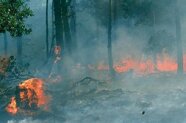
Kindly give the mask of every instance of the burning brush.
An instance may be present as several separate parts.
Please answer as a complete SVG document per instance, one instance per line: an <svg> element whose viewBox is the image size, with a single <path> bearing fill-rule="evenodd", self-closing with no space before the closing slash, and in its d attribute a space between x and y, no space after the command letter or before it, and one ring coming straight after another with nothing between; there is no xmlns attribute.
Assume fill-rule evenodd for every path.
<svg viewBox="0 0 186 123"><path fill-rule="evenodd" d="M20 84L16 88L15 97L12 97L10 102L6 108L6 111L10 113L11 114L16 115L17 113L26 112L31 112L40 109L46 109L47 107L48 100L49 98L45 95L44 90L43 84L43 80L37 78L33 78L28 80L27 80Z"/></svg>

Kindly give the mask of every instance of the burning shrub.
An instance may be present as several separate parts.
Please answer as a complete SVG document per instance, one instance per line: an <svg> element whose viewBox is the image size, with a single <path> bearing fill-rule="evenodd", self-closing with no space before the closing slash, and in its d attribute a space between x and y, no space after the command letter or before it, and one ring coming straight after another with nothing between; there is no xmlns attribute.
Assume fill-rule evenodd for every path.
<svg viewBox="0 0 186 123"><path fill-rule="evenodd" d="M38 109L43 107L46 108L46 105L48 101L48 97L44 94L43 81L40 79L36 78L32 78L32 79L27 80L17 86L16 90L16 94L14 98L13 96L11 99L11 101L6 108L6 111L14 115L19 112L26 111L26 112L30 112Z"/></svg>

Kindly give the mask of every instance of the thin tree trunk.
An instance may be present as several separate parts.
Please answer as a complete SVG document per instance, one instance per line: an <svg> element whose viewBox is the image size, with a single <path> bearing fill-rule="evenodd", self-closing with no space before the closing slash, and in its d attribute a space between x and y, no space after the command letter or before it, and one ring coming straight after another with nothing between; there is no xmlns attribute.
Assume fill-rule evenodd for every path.
<svg viewBox="0 0 186 123"><path fill-rule="evenodd" d="M63 51L64 47L63 36L63 30L62 15L61 0L53 0L54 4L54 9L55 21L55 25L56 39L56 45L61 47Z"/></svg>
<svg viewBox="0 0 186 123"><path fill-rule="evenodd" d="M19 63L22 63L22 37L17 37L17 58Z"/></svg>
<svg viewBox="0 0 186 123"><path fill-rule="evenodd" d="M152 35L155 35L156 31L156 14L154 9L152 13L153 18L153 22L152 29L153 27L152 31ZM153 56L154 69L156 72L157 70L157 53L153 53L152 56L153 54L152 58Z"/></svg>
<svg viewBox="0 0 186 123"><path fill-rule="evenodd" d="M62 5L61 3L62 7L62 11L63 15L62 13L63 17L62 15L63 22L64 26L63 24L64 27L65 41L66 46L68 55L71 56L72 54L72 48L71 50L72 46L72 40L71 35L69 22L68 11L68 6L66 0L62 0Z"/></svg>
<svg viewBox="0 0 186 123"><path fill-rule="evenodd" d="M55 27L54 23L55 25L54 14L54 10L53 12L54 6L54 2L52 2L52 36L51 40L52 40L50 48L49 55L52 56L54 52L52 51L54 51L55 39Z"/></svg>
<svg viewBox="0 0 186 123"><path fill-rule="evenodd" d="M8 43L7 36L6 32L3 33L4 37L4 55L7 56L8 47Z"/></svg>
<svg viewBox="0 0 186 123"><path fill-rule="evenodd" d="M76 30L77 30L76 27L76 0L73 0L72 2L72 6L71 10L72 12L72 16L70 21L72 36L72 41L73 47L72 45L73 51L75 51L76 53L77 47L77 41L76 37L77 39Z"/></svg>
<svg viewBox="0 0 186 123"><path fill-rule="evenodd" d="M177 58L178 68L177 73L179 74L183 74L183 50L182 46L181 33L181 25L180 18L180 14L178 6L177 0L175 0L175 17L176 29L176 33L177 47Z"/></svg>
<svg viewBox="0 0 186 123"><path fill-rule="evenodd" d="M113 3L114 4L113 9L113 22L116 23L117 23L118 13L118 9L117 8L118 4L118 0L114 0Z"/></svg>
<svg viewBox="0 0 186 123"><path fill-rule="evenodd" d="M112 6L113 10L110 11L112 11L112 15L111 15L113 19L112 24L112 28L113 26L112 31L112 39L115 40L116 38L117 33L116 35L117 26L118 14L118 7L117 9L118 5L118 0L114 0L110 2L113 2L113 8Z"/></svg>
<svg viewBox="0 0 186 123"><path fill-rule="evenodd" d="M49 39L47 38L49 38L48 34L49 36L48 25L48 0L46 0L46 55L48 60L49 56Z"/></svg>
<svg viewBox="0 0 186 123"><path fill-rule="evenodd" d="M153 35L155 32L156 20L156 14L154 9L152 13L153 15Z"/></svg>
<svg viewBox="0 0 186 123"><path fill-rule="evenodd" d="M112 78L114 78L115 74L115 72L113 66L112 50L112 0L109 0L109 9L108 13L109 11L108 16L109 19L107 20L109 20L108 25L108 55L109 69L111 77Z"/></svg>

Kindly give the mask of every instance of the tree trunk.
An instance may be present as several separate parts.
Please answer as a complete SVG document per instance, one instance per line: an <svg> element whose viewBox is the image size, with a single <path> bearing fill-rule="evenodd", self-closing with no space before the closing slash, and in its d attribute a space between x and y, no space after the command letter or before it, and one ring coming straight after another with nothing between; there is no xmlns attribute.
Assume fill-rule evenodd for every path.
<svg viewBox="0 0 186 123"><path fill-rule="evenodd" d="M53 1L54 3L54 9L55 23L56 38L56 45L61 47L63 49L64 48L63 35L63 30L62 15L61 0L55 0Z"/></svg>
<svg viewBox="0 0 186 123"><path fill-rule="evenodd" d="M176 29L176 33L177 47L177 60L178 66L177 73L179 74L183 74L183 50L182 46L181 33L181 25L180 18L180 14L178 6L177 0L175 0L175 19Z"/></svg>
<svg viewBox="0 0 186 123"><path fill-rule="evenodd" d="M22 63L22 37L17 37L17 58L19 63Z"/></svg>
<svg viewBox="0 0 186 123"><path fill-rule="evenodd" d="M111 6L112 15L111 15L113 19L112 24L112 39L115 40L116 40L117 34L116 32L117 28L118 12L118 0L114 0L110 2L113 2L113 6L112 8ZM113 8L113 11L112 9Z"/></svg>
<svg viewBox="0 0 186 123"><path fill-rule="evenodd" d="M72 48L71 50L72 46L72 40L71 35L69 22L68 11L68 6L66 0L62 0L62 5L61 3L62 7L62 16L64 27L65 41L66 46L67 50L67 53L70 57L72 54Z"/></svg>
<svg viewBox="0 0 186 123"><path fill-rule="evenodd" d="M152 31L152 35L155 35L156 31L156 13L154 9L152 13L153 19ZM157 53L153 52L152 54L154 67L154 70L157 71Z"/></svg>
<svg viewBox="0 0 186 123"><path fill-rule="evenodd" d="M49 39L47 38L49 38L48 34L49 36L48 25L48 0L46 0L46 55L48 60L49 56Z"/></svg>
<svg viewBox="0 0 186 123"><path fill-rule="evenodd" d="M109 5L108 18L109 22L108 20L108 55L109 69L111 78L114 78L115 74L115 72L113 66L112 50L112 0L109 0Z"/></svg>
<svg viewBox="0 0 186 123"><path fill-rule="evenodd" d="M4 55L7 56L8 44L7 36L6 32L3 33L4 37Z"/></svg>
<svg viewBox="0 0 186 123"><path fill-rule="evenodd" d="M117 22L118 16L118 9L117 8L118 4L118 0L114 0L113 3L113 21L116 25Z"/></svg>
<svg viewBox="0 0 186 123"><path fill-rule="evenodd" d="M76 0L73 0L72 3L71 7L72 5L71 9L72 15L70 22L71 27L72 39L72 47L74 52L76 52L77 48L77 41L76 37L77 39L76 30L77 30L76 27Z"/></svg>
<svg viewBox="0 0 186 123"><path fill-rule="evenodd" d="M51 40L52 40L49 52L49 54L51 57L54 53L55 37L55 25L54 27L55 23L54 17L55 19L54 14L54 10L53 12L54 8L54 2L52 2L52 35Z"/></svg>

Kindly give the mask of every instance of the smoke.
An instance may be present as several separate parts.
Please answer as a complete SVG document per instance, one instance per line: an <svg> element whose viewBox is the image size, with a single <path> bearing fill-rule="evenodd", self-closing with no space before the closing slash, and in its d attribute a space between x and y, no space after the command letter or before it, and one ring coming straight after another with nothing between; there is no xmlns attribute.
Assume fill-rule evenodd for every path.
<svg viewBox="0 0 186 123"><path fill-rule="evenodd" d="M10 120L6 123L53 123L51 122L60 123L53 120L49 119L43 120L35 120L32 118L26 118L22 120Z"/></svg>
<svg viewBox="0 0 186 123"><path fill-rule="evenodd" d="M11 120L6 123L41 123L41 121L37 120L33 120L32 118L27 118L29 119L18 120L20 121L15 120ZM42 120L43 123L47 123L48 122L43 122Z"/></svg>
<svg viewBox="0 0 186 123"><path fill-rule="evenodd" d="M185 96L177 98L177 90L175 93L171 93L181 82L182 88L186 85L182 83L186 78L175 79L173 73L168 76L163 76L163 75L152 77L137 78L133 79L125 76L124 74L120 74L121 78L118 83L114 83L113 87L120 86L121 89L133 91L137 95L128 94L121 98L116 98L108 100L104 100L99 102L99 98L95 98L96 102L90 101L91 105L84 106L85 100L76 101L77 104L66 104L66 111L62 112L67 116L67 123L86 122L110 122L119 123L128 122L126 123L147 122L156 121L160 123L168 123L170 116L174 123L173 117L175 112L177 117L183 121L181 118L184 118L179 114L186 114L186 113L181 111L185 108L184 98L185 100ZM70 78L78 78L73 80L73 82L78 81L79 79L89 75L98 78L105 79L106 77L101 75L105 72L87 73L85 66L90 64L97 65L101 62L107 65L107 27L97 22L98 18L94 16L86 6L77 6L83 8L83 10L77 12L77 43L78 49L76 55L77 59L73 60L69 58L67 60L67 65L73 68L76 64L79 68L70 73ZM144 50L152 34L152 27L145 25L141 25L135 26L125 20L121 19L116 26L116 31L113 27L113 53L114 63L118 62L122 58L126 58L130 56L139 59L145 54ZM31 64L31 67L36 68L42 64L46 58L45 53L46 50L45 45L45 8L44 1L38 1L30 1L30 5L34 10L34 16L27 22L32 25L33 32L29 36L24 36L23 49L23 59ZM20 120L10 120L6 123L50 123L55 122L51 119L39 120L31 118L27 118ZM168 23L164 24L156 25L156 31L161 30L165 30L175 37L175 25ZM143 117L141 115L141 108L139 108L138 103L144 99L148 103L153 104L148 107L147 116ZM181 4L182 9L181 13L182 17L182 27L183 35L186 31L186 17L184 13L186 9L182 5ZM9 52L15 55L16 49L16 43L13 39L9 37ZM62 86L66 85L63 82L61 85L54 88L50 87L51 90L63 90ZM182 38L183 42L183 48L186 44L185 41L186 37L184 34ZM185 95L185 88L180 91L180 93ZM3 49L3 42L0 42L0 49ZM39 70L37 74L46 74ZM184 107L176 107L183 103ZM173 110L172 115L166 114ZM64 99L58 100L59 99L53 101L59 102ZM121 104L123 108L116 107ZM78 0L79 5L83 0ZM100 104L100 108L97 104L98 101ZM51 10L51 5L48 9ZM4 39L1 34L1 39ZM40 75L45 77L47 75ZM170 103L173 105L166 105ZM107 111L103 108L109 109ZM173 78L169 77L173 75ZM175 97L175 99L171 98ZM51 33L51 26L50 31Z"/></svg>

